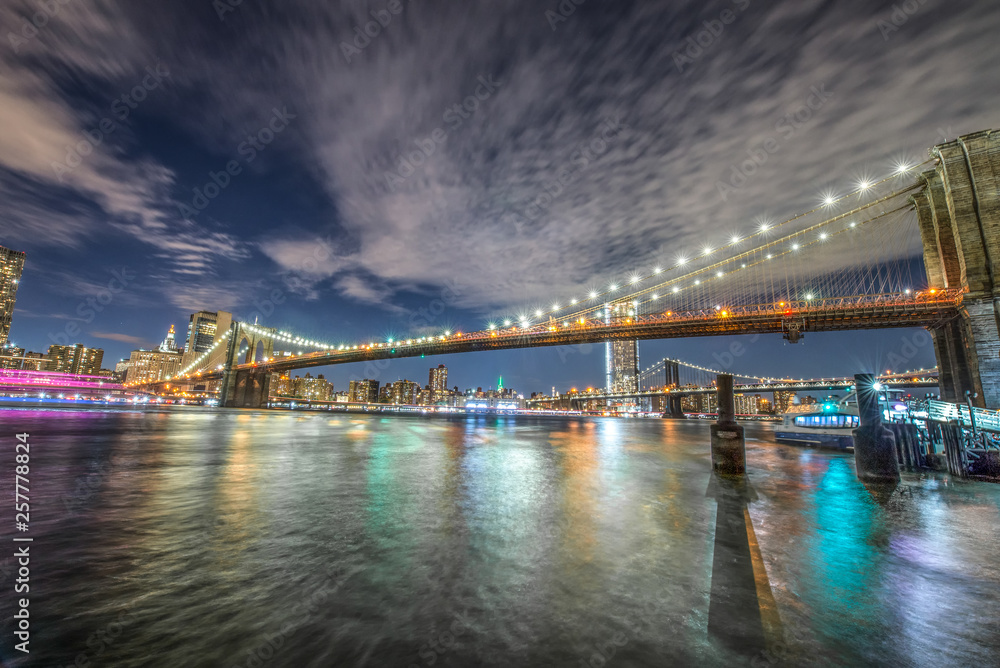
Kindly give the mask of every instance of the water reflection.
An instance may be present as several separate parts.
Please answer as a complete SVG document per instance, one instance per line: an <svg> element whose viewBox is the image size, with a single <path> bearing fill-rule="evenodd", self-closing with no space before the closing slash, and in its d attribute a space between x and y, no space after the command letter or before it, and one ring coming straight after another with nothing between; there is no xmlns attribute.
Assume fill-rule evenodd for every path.
<svg viewBox="0 0 1000 668"><path fill-rule="evenodd" d="M765 651L765 635L764 620L766 612L769 630L773 634L780 633L780 624L776 622L776 609L747 506L758 497L745 476L729 476L712 474L707 495L715 499L718 505L715 533L708 631L732 650L752 656Z"/></svg>
<svg viewBox="0 0 1000 668"><path fill-rule="evenodd" d="M645 420L418 419L178 409L147 414L50 412L20 417L46 449L38 464L40 578L31 603L38 622L38 665L72 665L82 653L91 666L244 666L260 647L273 654L262 666L657 665L770 665L775 658L796 665L949 665L988 665L999 643L991 635L1000 612L1000 565L997 561L1000 486L905 475L898 490L867 488L857 481L850 456L776 446L765 425L748 426L748 478L731 481L711 475L706 424ZM87 640L124 614L133 622L98 654ZM69 515L62 500L94 471L99 472ZM10 631L10 602L1 600L5 632ZM314 610L299 607L318 596Z"/></svg>

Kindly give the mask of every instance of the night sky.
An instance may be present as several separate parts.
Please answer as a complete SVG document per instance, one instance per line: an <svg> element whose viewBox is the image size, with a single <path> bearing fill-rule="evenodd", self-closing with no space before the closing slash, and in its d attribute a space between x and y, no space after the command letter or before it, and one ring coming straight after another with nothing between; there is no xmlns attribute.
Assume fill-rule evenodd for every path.
<svg viewBox="0 0 1000 668"><path fill-rule="evenodd" d="M0 245L28 252L11 334L17 344L42 352L75 322L82 333L69 341L105 348L107 367L137 347L154 347L173 323L182 339L191 311L220 309L329 343L483 327L488 319L569 297L751 226L759 215L779 219L813 207L824 188L846 188L860 174L884 175L900 160L922 161L931 145L1000 124L1000 5L966 0L719 2L521 1L444 3L421 0L354 2L200 0L147 3L79 0L35 2L2 1L0 14ZM729 360L730 338L642 342L642 367L665 355L745 373L807 377L883 369L894 353L910 368L934 365L931 345L910 346L916 330L810 335L794 347L776 337L743 338L745 353ZM339 390L353 377L427 379L427 368L444 361L459 388L503 384L527 392L603 383L603 347L588 346L393 361L383 369L344 366L326 370ZM733 168L770 136L782 147L741 188L720 189ZM101 296L115 272L124 273L128 286L98 311L86 302ZM562 193L541 198L564 167L573 175ZM817 108L803 123L788 120L811 99ZM587 155L582 148L601 135L607 139L603 153ZM358 37L366 22L382 20L375 38ZM401 164L423 146L419 166ZM473 111L454 108L473 97Z"/></svg>

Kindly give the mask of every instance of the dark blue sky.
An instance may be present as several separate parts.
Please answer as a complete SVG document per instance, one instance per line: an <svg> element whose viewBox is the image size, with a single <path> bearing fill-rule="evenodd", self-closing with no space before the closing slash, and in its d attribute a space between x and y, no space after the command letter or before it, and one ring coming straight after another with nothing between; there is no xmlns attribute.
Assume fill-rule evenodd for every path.
<svg viewBox="0 0 1000 668"><path fill-rule="evenodd" d="M109 362L159 341L171 323L183 330L191 311L224 309L249 318L278 290L281 300L262 322L329 342L480 327L491 317L566 298L750 226L758 215L779 219L810 208L824 188L846 188L861 172L881 176L899 159L922 160L932 144L993 126L1000 97L999 8L979 2L914 3L909 15L888 2L584 2L563 20L552 17L560 2L381 3L244 1L221 16L211 2L127 3L75 0L62 6L37 31L27 26L36 3L7 1L0 8L5 43L0 46L0 244L28 252L11 339L41 351L75 325L82 333L65 338L105 348ZM810 335L797 347L770 336L749 343L730 369L764 375L845 375L903 359L905 368L934 365L930 345L910 347L915 331ZM593 349L539 350L395 361L378 372L384 381L406 376L426 383L427 368L443 360L452 370L449 383L463 387L495 384L497 376L524 392L601 384L604 354ZM733 340L699 339L641 344L643 366L666 354L714 368L724 365ZM779 150L735 193L718 186L770 135L781 141ZM792 128L781 123L819 88L829 93L805 124ZM623 126L608 139L606 151L582 164L579 149L610 126ZM99 299L116 271L135 277L98 312L86 300ZM573 165L572 181L550 201L538 200L557 173ZM368 42L354 39L372 11L387 24ZM348 366L329 371L339 389L366 369ZM411 171L400 161L422 146L432 155ZM479 94L476 110L459 113L453 105Z"/></svg>

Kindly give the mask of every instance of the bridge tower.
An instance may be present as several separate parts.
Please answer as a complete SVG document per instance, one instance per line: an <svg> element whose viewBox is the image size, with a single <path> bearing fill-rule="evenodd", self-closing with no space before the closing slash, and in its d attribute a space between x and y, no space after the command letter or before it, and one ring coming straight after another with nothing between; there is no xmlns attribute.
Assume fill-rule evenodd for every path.
<svg viewBox="0 0 1000 668"><path fill-rule="evenodd" d="M244 323L233 321L230 330L220 397L220 407L261 408L266 407L268 399L271 373L266 366L247 369L234 369L236 365L253 363L258 345L262 345L264 359L270 359L274 353L274 337L278 331L274 329L255 326L251 331ZM248 345L243 361L239 361L239 352L244 342Z"/></svg>
<svg viewBox="0 0 1000 668"><path fill-rule="evenodd" d="M927 273L931 288L959 288L964 290L959 318L931 328L938 363L941 398L947 401L963 401L966 391L979 395L973 402L980 407L1000 408L1000 252L1000 132L984 131L964 136L931 149L931 155L939 160L937 167L920 175L926 187L911 198L918 215Z"/></svg>

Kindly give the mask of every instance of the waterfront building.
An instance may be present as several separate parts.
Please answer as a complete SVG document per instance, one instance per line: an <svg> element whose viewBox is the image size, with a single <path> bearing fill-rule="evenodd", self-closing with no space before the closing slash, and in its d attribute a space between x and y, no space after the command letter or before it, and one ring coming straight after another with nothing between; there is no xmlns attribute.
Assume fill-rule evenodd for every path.
<svg viewBox="0 0 1000 668"><path fill-rule="evenodd" d="M333 392L333 384L326 380L322 374L314 378L307 372L304 377L295 377L292 383L294 396L304 399L320 401L329 401Z"/></svg>
<svg viewBox="0 0 1000 668"><path fill-rule="evenodd" d="M736 394L734 397L736 415L756 415L759 411L759 396L754 396L742 394Z"/></svg>
<svg viewBox="0 0 1000 668"><path fill-rule="evenodd" d="M362 380L353 380L349 382L349 388L348 392L349 402L377 403L379 399L379 381L375 380L366 379Z"/></svg>
<svg viewBox="0 0 1000 668"><path fill-rule="evenodd" d="M117 383L124 383L127 377L129 368L131 368L130 359L126 358L119 361L116 365L112 376Z"/></svg>
<svg viewBox="0 0 1000 668"><path fill-rule="evenodd" d="M294 390L293 381L288 372L281 374L272 374L272 386L271 384L273 394L277 396L284 396L289 397L294 395Z"/></svg>
<svg viewBox="0 0 1000 668"><path fill-rule="evenodd" d="M0 346L4 346L8 342L12 316L15 306L17 290L23 270L26 253L13 250L0 246Z"/></svg>
<svg viewBox="0 0 1000 668"><path fill-rule="evenodd" d="M698 412L702 413L711 414L716 413L718 405L717 400L717 395L714 391L710 393L702 394L698 397L699 408Z"/></svg>
<svg viewBox="0 0 1000 668"><path fill-rule="evenodd" d="M8 343L0 345L0 369L21 369L25 354L25 349L13 345Z"/></svg>
<svg viewBox="0 0 1000 668"><path fill-rule="evenodd" d="M56 372L89 375L98 375L102 365L104 350L97 348L87 348L79 343L72 345L51 345L48 350L49 370Z"/></svg>
<svg viewBox="0 0 1000 668"><path fill-rule="evenodd" d="M388 390L387 395L387 403L399 405L416 405L420 394L420 385L415 382L404 379L385 385Z"/></svg>
<svg viewBox="0 0 1000 668"><path fill-rule="evenodd" d="M443 395L447 390L448 369L443 363L434 368L429 369L429 387L431 394L430 400L426 403L436 403Z"/></svg>
<svg viewBox="0 0 1000 668"><path fill-rule="evenodd" d="M789 391L776 391L773 393L774 401L774 413L780 415L786 413L791 405L793 404L796 396L795 392Z"/></svg>
<svg viewBox="0 0 1000 668"><path fill-rule="evenodd" d="M157 350L153 351L140 349L132 352L129 360L125 368L126 373L125 382L130 384L138 382L143 383L157 382L168 379L178 374L181 368L182 356L178 351L167 351ZM123 365L119 364L115 371Z"/></svg>

